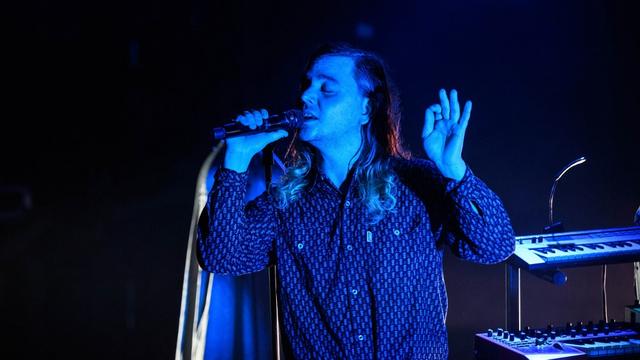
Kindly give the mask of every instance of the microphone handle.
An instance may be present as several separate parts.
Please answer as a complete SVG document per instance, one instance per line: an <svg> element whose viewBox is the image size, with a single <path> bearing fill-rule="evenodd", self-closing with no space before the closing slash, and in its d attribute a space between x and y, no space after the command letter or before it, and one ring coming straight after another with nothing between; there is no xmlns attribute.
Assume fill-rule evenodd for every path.
<svg viewBox="0 0 640 360"><path fill-rule="evenodd" d="M229 137L250 135L265 132L273 131L281 129L289 129L297 127L300 125L302 117L301 112L292 109L281 114L274 114L263 120L263 124L253 129L238 122L230 123L226 124L221 127L214 128L212 132L215 140L221 140Z"/></svg>

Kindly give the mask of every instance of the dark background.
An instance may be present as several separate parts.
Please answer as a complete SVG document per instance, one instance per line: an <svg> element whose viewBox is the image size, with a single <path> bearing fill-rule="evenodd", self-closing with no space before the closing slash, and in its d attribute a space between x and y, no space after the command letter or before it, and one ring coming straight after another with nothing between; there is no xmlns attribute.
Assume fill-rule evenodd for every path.
<svg viewBox="0 0 640 360"><path fill-rule="evenodd" d="M99 2L39 0L15 4L6 9L8 29L3 36L5 105L2 117L0 186L3 190L0 261L0 303L6 337L0 352L20 358L84 356L88 358L170 358L174 355L186 247L197 173L212 145L208 131L248 108L264 107L275 113L293 106L299 77L308 53L325 40L342 40L379 53L388 62L403 99L403 135L415 155L422 155L419 138L424 108L437 100L437 89L456 87L462 99L473 99L474 107L463 156L475 173L502 197L518 235L540 233L548 218L547 200L553 176L566 164L584 154L589 160L562 178L556 194L556 216L570 230L630 226L640 199L638 104L640 99L638 9L634 1L499 1L383 2L379 1L263 2L175 1ZM462 262L448 255L445 272L450 299L448 322L452 359L471 359L474 332L504 324L504 265L484 266ZM601 319L600 266L568 270L569 283L561 288L527 275L523 275L523 322L534 326ZM634 302L632 264L621 264L608 267L609 316L622 320L625 306ZM18 206L14 193L21 189L30 195L31 204L25 212L7 214L6 208Z"/></svg>

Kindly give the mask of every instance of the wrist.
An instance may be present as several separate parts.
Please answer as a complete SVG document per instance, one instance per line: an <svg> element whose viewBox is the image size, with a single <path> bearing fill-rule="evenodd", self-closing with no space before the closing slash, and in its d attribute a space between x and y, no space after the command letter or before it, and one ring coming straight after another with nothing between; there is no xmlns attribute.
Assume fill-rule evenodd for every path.
<svg viewBox="0 0 640 360"><path fill-rule="evenodd" d="M253 155L249 155L245 153L236 152L230 151L226 151L225 155L223 167L237 172L242 173L247 171Z"/></svg>
<svg viewBox="0 0 640 360"><path fill-rule="evenodd" d="M444 177L457 181L460 181L464 177L467 167L463 160L459 163L446 165L436 163L436 165Z"/></svg>

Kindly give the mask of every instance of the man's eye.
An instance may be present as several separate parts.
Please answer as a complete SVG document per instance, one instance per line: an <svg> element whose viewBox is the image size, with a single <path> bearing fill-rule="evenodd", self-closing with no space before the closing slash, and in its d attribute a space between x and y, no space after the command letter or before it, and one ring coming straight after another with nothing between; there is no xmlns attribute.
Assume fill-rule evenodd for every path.
<svg viewBox="0 0 640 360"><path fill-rule="evenodd" d="M331 93L335 92L334 90L328 87L323 85L321 88L321 91L327 93Z"/></svg>

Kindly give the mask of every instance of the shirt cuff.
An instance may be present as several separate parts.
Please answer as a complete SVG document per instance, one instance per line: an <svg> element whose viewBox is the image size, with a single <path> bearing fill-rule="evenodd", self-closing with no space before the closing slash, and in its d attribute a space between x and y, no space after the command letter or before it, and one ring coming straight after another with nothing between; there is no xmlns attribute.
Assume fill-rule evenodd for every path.
<svg viewBox="0 0 640 360"><path fill-rule="evenodd" d="M464 194L468 193L470 186L473 181L474 175L469 166L467 166L465 172L461 180L456 180L448 178L445 178L445 194L449 195L452 194Z"/></svg>
<svg viewBox="0 0 640 360"><path fill-rule="evenodd" d="M231 169L220 167L216 172L214 178L214 184L219 184L219 186L227 186L232 187L237 186L242 187L246 187L249 177L249 171L241 172L241 173Z"/></svg>

